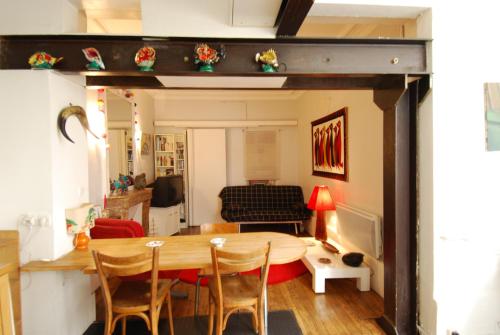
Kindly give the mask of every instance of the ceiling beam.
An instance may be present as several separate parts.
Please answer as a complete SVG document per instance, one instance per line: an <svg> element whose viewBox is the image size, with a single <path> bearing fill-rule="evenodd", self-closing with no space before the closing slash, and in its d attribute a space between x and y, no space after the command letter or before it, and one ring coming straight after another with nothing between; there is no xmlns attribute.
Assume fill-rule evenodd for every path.
<svg viewBox="0 0 500 335"><path fill-rule="evenodd" d="M313 39L291 38L267 39L215 39L169 38L126 36L87 36L73 35L41 36L0 36L0 69L29 69L28 59L35 51L45 51L54 56L65 58L53 68L64 73L91 76L147 77L168 76L205 76L294 77L326 77L342 75L366 75L405 74L418 75L430 73L428 57L428 40L367 39ZM193 61L193 48L199 42L206 42L218 49L223 45L228 56L215 65L215 73L199 73ZM254 54L270 48L276 49L280 64L278 73L264 73L254 59ZM144 46L150 46L156 49L156 60L153 72L140 72L134 61L135 52ZM106 67L106 71L86 71L87 62L81 50L88 47L98 48ZM146 86L158 86L156 79L141 79Z"/></svg>
<svg viewBox="0 0 500 335"><path fill-rule="evenodd" d="M276 36L295 36L299 30L308 13L314 2L314 0L283 0L282 4L277 21L279 21Z"/></svg>

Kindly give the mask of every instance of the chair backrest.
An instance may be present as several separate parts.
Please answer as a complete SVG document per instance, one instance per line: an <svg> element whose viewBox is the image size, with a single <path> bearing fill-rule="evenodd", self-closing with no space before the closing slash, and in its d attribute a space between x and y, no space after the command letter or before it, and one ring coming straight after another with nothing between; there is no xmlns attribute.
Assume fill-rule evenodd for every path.
<svg viewBox="0 0 500 335"><path fill-rule="evenodd" d="M218 234L239 233L239 224L233 223L205 223L200 226L200 233L203 234Z"/></svg>
<svg viewBox="0 0 500 335"><path fill-rule="evenodd" d="M150 306L152 311L156 305L159 259L159 247L154 247L152 251L126 257L118 257L102 254L95 250L92 251L101 284L102 294L104 297L107 312L111 313L112 309L112 297L109 282L112 278L122 276L130 276L139 274L150 271L151 275L151 299Z"/></svg>
<svg viewBox="0 0 500 335"><path fill-rule="evenodd" d="M263 270L261 273L259 292L260 298L263 298L264 288L266 284L269 271L269 257L271 250L271 243L269 240L264 247L258 248L251 251L243 252L232 252L221 249L214 246L211 247L212 265L213 275L216 282L216 298L218 302L222 303L222 299L223 295L221 281L221 274L228 273L240 273L245 272L259 268Z"/></svg>

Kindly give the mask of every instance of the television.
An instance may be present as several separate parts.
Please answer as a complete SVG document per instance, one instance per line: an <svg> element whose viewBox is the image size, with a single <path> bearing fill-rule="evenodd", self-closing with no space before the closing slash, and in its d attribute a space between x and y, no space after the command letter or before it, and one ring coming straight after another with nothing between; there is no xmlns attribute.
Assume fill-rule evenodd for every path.
<svg viewBox="0 0 500 335"><path fill-rule="evenodd" d="M154 207L168 207L176 205L184 201L184 183L182 175L168 175L170 176L158 177L153 184L153 189L152 193L151 206Z"/></svg>

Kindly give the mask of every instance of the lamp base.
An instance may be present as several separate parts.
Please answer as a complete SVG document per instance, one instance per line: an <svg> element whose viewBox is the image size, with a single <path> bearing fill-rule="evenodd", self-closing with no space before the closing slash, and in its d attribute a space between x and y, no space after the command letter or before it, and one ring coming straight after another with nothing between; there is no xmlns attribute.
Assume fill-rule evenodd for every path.
<svg viewBox="0 0 500 335"><path fill-rule="evenodd" d="M323 242L327 240L327 233L325 219L325 211L321 210L317 210L317 214L315 232L315 239Z"/></svg>

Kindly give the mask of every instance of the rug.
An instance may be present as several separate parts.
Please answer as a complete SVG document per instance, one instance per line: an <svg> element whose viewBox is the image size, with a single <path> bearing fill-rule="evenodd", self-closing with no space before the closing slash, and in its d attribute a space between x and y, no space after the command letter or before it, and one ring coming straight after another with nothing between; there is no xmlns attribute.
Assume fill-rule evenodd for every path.
<svg viewBox="0 0 500 335"><path fill-rule="evenodd" d="M268 335L301 335L303 334L298 324L294 313L290 310L283 310L281 311L270 311L269 318ZM174 328L175 334L186 335L203 335L207 334L208 321L207 316L202 316L198 318L188 317L178 318L174 319ZM250 313L234 313L229 320L224 335L254 335ZM127 334L136 335L149 335L150 333L142 320L129 320L127 323ZM104 323L100 322L91 325L83 335L99 335L103 334L104 328ZM168 321L161 318L159 326L159 334L165 335L169 334L168 327ZM113 334L117 335L121 334L121 330L119 324Z"/></svg>

